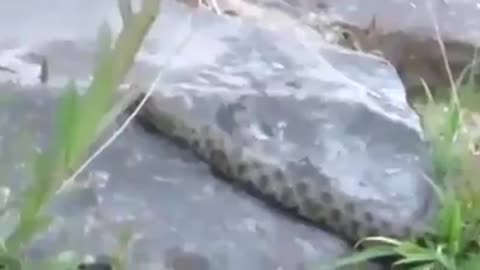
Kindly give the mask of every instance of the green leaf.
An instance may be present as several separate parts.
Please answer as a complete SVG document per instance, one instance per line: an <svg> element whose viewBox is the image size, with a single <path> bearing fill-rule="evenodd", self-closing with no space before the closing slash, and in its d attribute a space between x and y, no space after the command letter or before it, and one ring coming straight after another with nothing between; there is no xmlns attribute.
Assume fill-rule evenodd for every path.
<svg viewBox="0 0 480 270"><path fill-rule="evenodd" d="M81 99L80 105L77 108L76 117L72 133L72 155L69 167L74 168L78 166L80 162L86 155L90 146L92 145L96 137L97 132L97 128L104 114L109 110L113 96L112 71L112 56L107 56L101 70L96 75L90 88L88 89L86 94Z"/></svg>
<svg viewBox="0 0 480 270"><path fill-rule="evenodd" d="M344 258L338 260L333 264L334 269L345 266L349 265L353 265L370 260L376 258L386 257L391 256L397 254L394 248L390 246L383 245L376 247L372 247L362 251L354 253L354 254ZM318 268L321 269L331 269L329 268Z"/></svg>
<svg viewBox="0 0 480 270"><path fill-rule="evenodd" d="M449 193L449 196L446 197L446 201L444 201L442 207L440 211L439 216L438 228L439 236L446 241L448 251L451 255L455 255L459 252L463 242L463 230L464 226L461 210L461 206L460 202L456 199L452 193Z"/></svg>
<svg viewBox="0 0 480 270"><path fill-rule="evenodd" d="M71 170L75 170L88 153L91 146L98 137L98 130L102 129L101 122L106 113L110 110L116 88L124 78L134 62L135 56L148 30L158 14L159 0L153 0L145 3L138 15L132 15L130 21L124 25L119 37L114 44L116 48L112 49L112 33L106 23L101 27L98 37L98 54L96 58L93 79L85 94L80 96L73 81L66 85L57 110L53 143L44 153L36 155L34 171L35 179L23 192L19 213L20 217L17 226L5 241L5 247L8 252L17 254L52 222L52 217L42 214L43 208L50 202L59 186Z"/></svg>
<svg viewBox="0 0 480 270"><path fill-rule="evenodd" d="M445 128L445 132L446 139L448 143L453 143L456 135L459 130L461 126L461 111L459 106L453 105L449 108L448 120Z"/></svg>
<svg viewBox="0 0 480 270"><path fill-rule="evenodd" d="M6 239L5 245L9 253L15 254L19 254L26 245L32 240L33 240L34 236L44 231L52 222L52 218L48 216L43 215L39 215L34 217L22 217L19 225L11 235Z"/></svg>
<svg viewBox="0 0 480 270"><path fill-rule="evenodd" d="M430 264L431 262L436 261L437 257L436 258L435 254L423 253L425 254L409 254L407 258L399 260L394 263L395 266L421 262Z"/></svg>
<svg viewBox="0 0 480 270"><path fill-rule="evenodd" d="M440 252L437 252L437 260L441 266L442 265L446 270L452 269L452 270L456 269L456 266L455 257L450 257Z"/></svg>
<svg viewBox="0 0 480 270"><path fill-rule="evenodd" d="M64 154L63 159L62 166L67 167L70 163L71 158L77 154L72 151L72 135L73 127L75 123L78 104L79 100L77 88L74 81L70 81L67 85L63 91L62 95L59 100L59 108L56 114L57 118L56 121L57 125L56 130L56 144L59 152Z"/></svg>
<svg viewBox="0 0 480 270"><path fill-rule="evenodd" d="M406 258L416 255L423 254L434 254L434 252L424 248L414 243L410 242L404 242L396 248L396 251L401 255Z"/></svg>
<svg viewBox="0 0 480 270"><path fill-rule="evenodd" d="M480 106L479 108L480 100L480 94L477 88L475 78L475 73L478 69L477 56L477 52L478 48L475 48L474 58L472 61L472 63L465 69L470 71L467 82L459 87L459 98L461 103L463 107L476 112L480 112Z"/></svg>
<svg viewBox="0 0 480 270"><path fill-rule="evenodd" d="M417 266L409 266L408 270L437 270L438 268L438 267L436 268L437 263L428 263Z"/></svg>

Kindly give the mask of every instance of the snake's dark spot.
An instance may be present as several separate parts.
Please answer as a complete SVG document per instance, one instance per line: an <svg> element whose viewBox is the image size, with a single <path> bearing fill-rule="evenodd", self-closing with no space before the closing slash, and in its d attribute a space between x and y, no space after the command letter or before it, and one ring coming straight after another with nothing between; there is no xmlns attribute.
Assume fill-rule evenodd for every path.
<svg viewBox="0 0 480 270"><path fill-rule="evenodd" d="M370 213L372 212L366 211L364 215L365 219L366 222L371 223L372 223L374 219L372 214Z"/></svg>
<svg viewBox="0 0 480 270"><path fill-rule="evenodd" d="M342 234L346 233L348 234L349 229L348 224L342 224L338 226L337 227L337 232Z"/></svg>
<svg viewBox="0 0 480 270"><path fill-rule="evenodd" d="M223 13L230 16L238 16L238 13L234 10L224 10Z"/></svg>
<svg viewBox="0 0 480 270"><path fill-rule="evenodd" d="M230 164L229 165L228 160L226 160L225 169L225 173L228 177L235 178L234 174L233 176L232 174L232 170Z"/></svg>
<svg viewBox="0 0 480 270"><path fill-rule="evenodd" d="M325 216L323 215L319 215L315 217L315 221L320 225L325 225L327 224L327 220Z"/></svg>
<svg viewBox="0 0 480 270"><path fill-rule="evenodd" d="M229 165L227 157L223 151L217 149L213 149L211 153L210 159L211 161L211 167L213 171L218 173L225 174L229 175L228 174L230 171Z"/></svg>
<svg viewBox="0 0 480 270"><path fill-rule="evenodd" d="M285 176L282 170L280 169L275 169L274 174L273 172L273 176L275 180L275 181L280 182L285 182Z"/></svg>
<svg viewBox="0 0 480 270"><path fill-rule="evenodd" d="M244 162L240 162L237 166L237 173L239 177L244 177L247 172L248 168L248 164Z"/></svg>
<svg viewBox="0 0 480 270"><path fill-rule="evenodd" d="M358 236L360 228L360 222L356 220L352 220L351 225L350 232L351 230L352 235L357 236Z"/></svg>
<svg viewBox="0 0 480 270"><path fill-rule="evenodd" d="M307 196L308 189L308 185L304 182L299 182L295 184L297 194L301 197L303 197Z"/></svg>
<svg viewBox="0 0 480 270"><path fill-rule="evenodd" d="M199 140L195 138L194 140L193 138L192 146L194 150L198 150L200 145Z"/></svg>
<svg viewBox="0 0 480 270"><path fill-rule="evenodd" d="M411 227L407 225L408 226L403 227L402 231L401 233L403 237L410 237L412 234L412 229Z"/></svg>
<svg viewBox="0 0 480 270"><path fill-rule="evenodd" d="M323 2L317 2L315 6L319 9L324 10L328 9L328 5Z"/></svg>
<svg viewBox="0 0 480 270"><path fill-rule="evenodd" d="M252 167L256 169L260 169L261 166L259 162L255 160L253 161L252 162Z"/></svg>
<svg viewBox="0 0 480 270"><path fill-rule="evenodd" d="M325 204L329 205L333 203L333 197L331 193L327 192L322 192L321 197L322 200Z"/></svg>
<svg viewBox="0 0 480 270"><path fill-rule="evenodd" d="M268 189L270 184L270 180L268 176L264 174L263 174L259 177L258 182L259 188L262 190L266 190Z"/></svg>
<svg viewBox="0 0 480 270"><path fill-rule="evenodd" d="M342 31L341 34L343 39L346 40L350 41L352 37L350 32L346 31Z"/></svg>
<svg viewBox="0 0 480 270"><path fill-rule="evenodd" d="M346 203L345 207L345 211L350 214L353 215L355 212L355 207L354 203L348 202L350 203Z"/></svg>
<svg viewBox="0 0 480 270"><path fill-rule="evenodd" d="M213 148L213 140L209 138L209 139L206 140L206 145L205 145L207 150L209 150Z"/></svg>
<svg viewBox="0 0 480 270"><path fill-rule="evenodd" d="M392 227L390 223L391 222L385 221L387 220L382 220L381 224L382 230L387 231L385 232L389 232L391 231L391 227Z"/></svg>
<svg viewBox="0 0 480 270"><path fill-rule="evenodd" d="M379 229L375 227L372 227L368 228L367 232L367 236L378 236L379 234Z"/></svg>
<svg viewBox="0 0 480 270"><path fill-rule="evenodd" d="M338 209L334 208L330 211L330 215L332 219L332 221L337 223L341 221L342 217L343 216L341 211Z"/></svg>
<svg viewBox="0 0 480 270"><path fill-rule="evenodd" d="M292 81L287 81L285 84L286 86L297 89L300 89L302 86L300 82L296 80L290 80Z"/></svg>
<svg viewBox="0 0 480 270"><path fill-rule="evenodd" d="M315 202L311 199L307 197L303 199L303 206L304 210L308 216L313 217L315 217L321 214L322 209L321 205Z"/></svg>
<svg viewBox="0 0 480 270"><path fill-rule="evenodd" d="M280 197L281 202L285 204L287 207L291 207L290 208L295 206L294 197L294 192L292 188L287 186L283 189Z"/></svg>

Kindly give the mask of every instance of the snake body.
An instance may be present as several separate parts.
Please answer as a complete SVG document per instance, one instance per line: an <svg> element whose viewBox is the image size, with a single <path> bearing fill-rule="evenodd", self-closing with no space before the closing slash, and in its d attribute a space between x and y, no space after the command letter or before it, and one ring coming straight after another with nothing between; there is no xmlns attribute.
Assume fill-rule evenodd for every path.
<svg viewBox="0 0 480 270"><path fill-rule="evenodd" d="M392 222L384 219L367 209L360 209L353 200L347 196L339 194L327 186L320 189L316 186L312 185L312 181L303 180L285 165L273 162L266 157L258 154L256 151L234 141L231 135L214 125L193 120L190 113L174 102L174 99L167 98L161 94L154 94L149 99L138 116L141 121L149 125L162 134L188 145L213 171L225 176L230 181L250 186L257 192L270 198L287 209L293 210L297 214L309 221L324 227L348 241L355 242L365 237L382 235L402 239L412 236L419 228L405 222L399 221ZM317 175L321 178L325 176ZM323 179L314 179L320 181Z"/></svg>

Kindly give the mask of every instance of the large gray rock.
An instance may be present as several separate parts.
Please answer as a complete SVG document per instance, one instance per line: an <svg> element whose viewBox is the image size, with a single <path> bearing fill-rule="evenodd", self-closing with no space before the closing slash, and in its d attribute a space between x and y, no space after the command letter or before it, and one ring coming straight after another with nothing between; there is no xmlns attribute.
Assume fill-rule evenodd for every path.
<svg viewBox="0 0 480 270"><path fill-rule="evenodd" d="M428 153L421 132L417 116L407 104L404 89L392 67L379 59L361 56L329 46L315 35L307 31L285 29L282 33L265 30L254 25L219 18L215 20L200 19L212 15L199 13L192 32L196 35L175 57L175 61L164 70L164 79L145 110L145 118L163 133L183 140L216 170L248 186L288 208L294 208L300 215L329 227L347 239L355 241L365 236L378 234L405 237L420 227L430 212L433 200L431 189L426 180L429 173ZM184 64L199 58L192 57L192 52L201 50L209 55L194 67ZM167 28L170 24L167 19L158 26Z"/></svg>

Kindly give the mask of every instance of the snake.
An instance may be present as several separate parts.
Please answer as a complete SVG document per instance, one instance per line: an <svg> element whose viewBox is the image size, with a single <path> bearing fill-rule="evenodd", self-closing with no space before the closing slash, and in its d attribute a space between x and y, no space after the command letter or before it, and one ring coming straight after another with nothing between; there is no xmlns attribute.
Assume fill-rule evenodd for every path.
<svg viewBox="0 0 480 270"><path fill-rule="evenodd" d="M405 239L424 232L424 227L399 220L392 221L382 217L370 209L362 209L353 198L340 193L329 186L314 184L326 180L329 176L325 175L320 171L317 175L318 179L307 179L300 177L296 171L283 164L273 161L264 155L259 154L255 149L239 142L217 125L196 120L192 112L175 102L175 98L167 97L158 91L149 97L136 117L142 124L176 142L184 145L209 166L211 171L221 176L229 182L250 187L253 191L268 198L287 210L292 210L296 215L314 224L322 226L352 243L356 243L365 237L378 236L391 237L397 239ZM133 102L132 106L136 106L144 96L142 93L137 101Z"/></svg>

